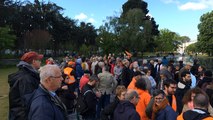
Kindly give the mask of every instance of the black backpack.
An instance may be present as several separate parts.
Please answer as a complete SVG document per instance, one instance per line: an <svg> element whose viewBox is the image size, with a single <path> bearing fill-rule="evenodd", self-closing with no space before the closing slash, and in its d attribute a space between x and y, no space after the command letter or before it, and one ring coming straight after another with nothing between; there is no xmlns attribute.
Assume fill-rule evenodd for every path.
<svg viewBox="0 0 213 120"><path fill-rule="evenodd" d="M84 115L88 110L88 106L85 100L85 96L88 92L92 92L92 90L87 90L87 91L83 93L85 94L79 94L78 98L77 99L76 107L77 113L81 114L79 115Z"/></svg>

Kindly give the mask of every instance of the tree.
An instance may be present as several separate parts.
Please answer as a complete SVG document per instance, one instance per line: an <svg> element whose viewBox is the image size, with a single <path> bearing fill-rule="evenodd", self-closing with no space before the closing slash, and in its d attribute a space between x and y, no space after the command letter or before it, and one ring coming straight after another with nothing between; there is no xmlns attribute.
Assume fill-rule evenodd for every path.
<svg viewBox="0 0 213 120"><path fill-rule="evenodd" d="M88 45L94 45L95 47L96 43L95 38L97 37L97 33L96 33L97 31L94 26L90 23L81 22L79 28L79 32L78 41L76 41L77 45L80 46L83 44Z"/></svg>
<svg viewBox="0 0 213 120"><path fill-rule="evenodd" d="M147 15L148 11L147 7L147 3L143 1L139 0L129 0L122 6L123 10L122 14L121 14L119 23L121 27L120 32L120 45L126 50L138 51L142 52L152 50L147 48L153 48L154 46L153 42L154 40L153 38L159 34L158 27L158 26L154 20L155 19Z"/></svg>
<svg viewBox="0 0 213 120"><path fill-rule="evenodd" d="M194 44L190 44L190 45L186 47L185 51L189 53L194 53L198 52L198 50L196 44L198 43L192 43Z"/></svg>
<svg viewBox="0 0 213 120"><path fill-rule="evenodd" d="M150 25L147 21L146 24L144 20L143 20L145 15L143 13L141 9L139 9L135 8L130 10L126 13L125 18L121 18L121 22L122 28L120 32L120 44L124 49L129 51L134 49L138 51L141 51L140 47L141 48L145 48L146 46L145 33L149 34L150 31ZM146 30L145 28L146 26ZM151 35L147 35L149 36Z"/></svg>
<svg viewBox="0 0 213 120"><path fill-rule="evenodd" d="M0 50L9 49L13 48L14 46L14 42L16 38L16 36L12 34L12 32L8 26L4 27L0 27Z"/></svg>
<svg viewBox="0 0 213 120"><path fill-rule="evenodd" d="M155 44L157 44L157 48L156 46L155 51L168 52L174 51L176 50L178 46L177 42L176 42L179 37L178 36L176 33L171 31L167 29L161 29L160 32L159 36L157 37L156 38Z"/></svg>
<svg viewBox="0 0 213 120"><path fill-rule="evenodd" d="M180 42L179 47L180 47L184 50L182 51L185 52L186 44L188 42L190 42L190 38L187 36L178 36L178 39L177 37L179 44Z"/></svg>
<svg viewBox="0 0 213 120"><path fill-rule="evenodd" d="M97 44L101 49L103 53L104 54L115 53L119 53L117 52L121 51L122 47L121 46L118 42L119 42L118 39L118 32L120 28L118 22L119 18L115 16L113 17L108 17L107 20L104 25L100 26L98 30L98 37L96 38L96 42Z"/></svg>
<svg viewBox="0 0 213 120"><path fill-rule="evenodd" d="M142 11L145 15L149 12L147 8L147 4L148 5L145 1L141 0L129 0L124 4L122 5L123 11L122 15L121 16L121 17L125 17L126 14L129 10L137 8L142 10Z"/></svg>
<svg viewBox="0 0 213 120"><path fill-rule="evenodd" d="M58 51L58 49L62 49L64 48L64 44L65 44L69 43L66 41L73 41L78 37L75 37L77 32L76 29L76 21L73 20L67 17L63 17L62 10L63 12L63 8L55 4L50 2L46 3L44 1L40 2L36 0L32 3L27 1L14 3L14 9L15 9L11 15L12 16L7 17L7 23L14 31L17 37L16 43L17 49L49 49L53 49ZM75 43L73 42L68 42L71 43Z"/></svg>
<svg viewBox="0 0 213 120"><path fill-rule="evenodd" d="M205 14L203 14L200 18L200 24L198 25L199 33L198 37L198 41L197 45L200 52L205 53L206 53L210 56L212 56L213 54L213 26L212 28L213 24L213 11L212 11L210 12L209 12Z"/></svg>

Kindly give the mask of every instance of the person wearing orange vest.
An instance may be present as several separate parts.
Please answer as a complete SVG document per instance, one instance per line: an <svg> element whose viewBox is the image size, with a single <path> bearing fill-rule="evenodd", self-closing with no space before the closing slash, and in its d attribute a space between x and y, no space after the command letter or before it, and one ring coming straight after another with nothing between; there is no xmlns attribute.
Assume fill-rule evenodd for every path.
<svg viewBox="0 0 213 120"><path fill-rule="evenodd" d="M169 80L165 80L164 83L164 91L171 107L172 107L175 112L177 111L177 104L175 94L177 86L177 82L171 79L167 79Z"/></svg>
<svg viewBox="0 0 213 120"><path fill-rule="evenodd" d="M193 98L194 109L190 110L187 111L180 115L179 115L177 120L213 120L213 117L211 116L210 115L207 110L208 110L209 100L208 101L208 96L205 94L201 94L203 93L195 95L194 100Z"/></svg>
<svg viewBox="0 0 213 120"><path fill-rule="evenodd" d="M75 71L74 66L75 68L75 62L71 61L69 61L67 67L64 68L63 73L65 76L66 74L68 78L66 79L68 79L66 84L71 85L73 90L76 91L77 91L78 87L76 83ZM77 94L76 92L75 94Z"/></svg>
<svg viewBox="0 0 213 120"><path fill-rule="evenodd" d="M147 84L145 80L145 79L149 79L147 77L143 76L143 77L136 81L135 86L137 89L138 90L136 90L139 95L140 98L137 105L136 106L136 111L139 113L140 117L141 120L147 120L149 119L145 112L146 109L150 101L151 97L149 93L146 88L147 85L145 84Z"/></svg>
<svg viewBox="0 0 213 120"><path fill-rule="evenodd" d="M64 74L66 74L69 78L68 84L71 84L75 82L75 80L74 73L75 75L73 68L67 67L64 69Z"/></svg>

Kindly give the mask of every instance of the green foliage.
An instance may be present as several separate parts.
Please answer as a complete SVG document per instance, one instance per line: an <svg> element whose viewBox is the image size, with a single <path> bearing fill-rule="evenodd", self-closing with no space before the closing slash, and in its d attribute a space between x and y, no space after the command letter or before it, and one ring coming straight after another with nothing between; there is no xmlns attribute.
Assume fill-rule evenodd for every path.
<svg viewBox="0 0 213 120"><path fill-rule="evenodd" d="M154 41L154 37L158 35L159 34L158 27L158 26L154 20L154 19L147 15L148 12L147 7L147 3L143 1L139 0L129 0L122 6L123 10L123 11L119 17L116 16L108 17L104 25L99 28L98 33L98 37L96 38L96 42L97 44L101 49L104 54L113 53L111 52L116 53L122 52L125 50L132 52L133 51L141 52L148 51L153 51L154 45L155 47Z"/></svg>
<svg viewBox="0 0 213 120"><path fill-rule="evenodd" d="M182 44L183 43L190 42L190 38L187 36L180 36L179 38L179 42L180 40Z"/></svg>
<svg viewBox="0 0 213 120"><path fill-rule="evenodd" d="M17 57L11 54L2 54L0 57L0 59L13 59ZM1 63L0 61L0 65L3 65L5 63Z"/></svg>
<svg viewBox="0 0 213 120"><path fill-rule="evenodd" d="M7 26L5 27L0 27L0 50L6 49L10 49L14 47L14 42L16 38L16 36L12 34L12 33L9 27Z"/></svg>
<svg viewBox="0 0 213 120"><path fill-rule="evenodd" d="M178 46L178 44L176 42L177 39L179 38L177 34L176 33L171 31L167 29L162 29L161 31L160 29L160 34L157 38L156 36L156 41L155 41L157 45L156 49L155 50L155 51L170 52L176 50L176 49Z"/></svg>
<svg viewBox="0 0 213 120"><path fill-rule="evenodd" d="M113 23L112 25L109 21L109 23L106 23L105 26L101 26L98 31L99 33L98 38L97 36L96 41L97 45L101 48L102 55L103 54L115 53L121 50L121 48L118 43L118 39L117 34L113 33L116 31L111 31L111 28L115 27ZM115 20L113 19L109 20L112 22L111 20Z"/></svg>
<svg viewBox="0 0 213 120"><path fill-rule="evenodd" d="M79 36L77 43L79 45L85 44L86 45L94 45L96 44L95 39L97 36L96 30L97 31L94 26L90 23L81 22L79 28L79 34L78 38Z"/></svg>
<svg viewBox="0 0 213 120"><path fill-rule="evenodd" d="M154 42L154 37L158 35L159 33L158 29L158 25L156 25L156 23L153 18L148 15L147 16L148 11L147 7L147 3L143 1L139 0L129 0L122 6L123 10L123 13L121 14L120 21L120 26L122 26L120 32L120 45L126 50L131 50L144 52L145 51L153 51L153 47L155 46L153 40Z"/></svg>
<svg viewBox="0 0 213 120"><path fill-rule="evenodd" d="M196 44L198 43L192 43L194 44L190 44L190 45L186 47L185 51L189 53L194 53L198 52L198 49Z"/></svg>
<svg viewBox="0 0 213 120"><path fill-rule="evenodd" d="M128 0L124 5L123 3L122 9L123 7L123 11L122 16L124 17L125 16L128 11L129 13L129 10L137 8L142 10L143 13L146 14L148 13L147 5L148 5L145 1L139 0Z"/></svg>
<svg viewBox="0 0 213 120"><path fill-rule="evenodd" d="M213 24L213 11L207 13L202 15L200 19L200 24L198 25L199 33L198 37L198 41L197 45L200 52L204 53L208 53L208 55L212 56L213 54L213 26L212 28Z"/></svg>
<svg viewBox="0 0 213 120"><path fill-rule="evenodd" d="M0 10L8 14L3 14L0 11L0 23L8 25L13 29L17 38L15 44L16 49L25 49L23 50L29 49L38 50L51 49L55 51L54 53L57 53L59 49L64 50L70 50L70 46L73 47L72 49L78 50L82 44L91 45L95 45L95 39L97 35L95 27L90 23L86 23L82 22L79 27L77 25L77 21L71 19L67 17L64 17L62 12L64 9L52 2L48 1L48 2L36 0L32 3L29 1L17 2L13 2L9 0L2 0L7 2L2 3L3 7Z"/></svg>
<svg viewBox="0 0 213 120"><path fill-rule="evenodd" d="M91 46L87 46L84 44L80 47L79 52L79 53L85 55L85 56L89 56L91 52L90 49L91 51Z"/></svg>
<svg viewBox="0 0 213 120"><path fill-rule="evenodd" d="M150 27L151 26L149 26L145 28L143 27L149 24L144 22L146 21L143 20L145 15L142 11L141 9L135 8L136 9L132 9L127 12L125 17L123 18L121 18L121 25L123 26L120 32L120 45L127 50L132 50L134 49L138 51L141 51L141 48L145 48L146 44L145 37L145 29L147 32ZM150 36L150 34L147 35Z"/></svg>

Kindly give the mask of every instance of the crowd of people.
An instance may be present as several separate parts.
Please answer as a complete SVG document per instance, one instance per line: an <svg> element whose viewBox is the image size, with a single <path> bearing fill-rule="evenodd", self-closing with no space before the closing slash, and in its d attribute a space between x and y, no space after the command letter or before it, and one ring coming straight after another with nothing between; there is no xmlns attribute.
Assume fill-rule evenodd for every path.
<svg viewBox="0 0 213 120"><path fill-rule="evenodd" d="M144 59L140 61L137 59L132 59L130 55L128 55L121 57L117 57L112 54L101 56L96 56L94 55L89 58L82 56L66 56L61 63L57 63L53 58L48 58L44 66L40 66L44 55L32 51L26 53L21 57L21 61L17 65L18 71L9 75L8 78L8 82L10 87L9 96L9 120L64 120L75 120L73 119L84 120L213 120L213 82L212 71L199 64L199 60L195 59L194 63L183 61L177 61L173 59L168 60L166 57L155 59ZM79 113L76 111L78 98L82 94L87 107L83 113Z"/></svg>

